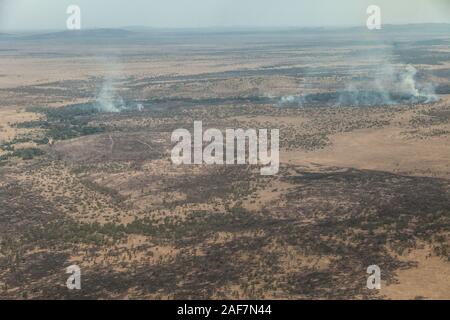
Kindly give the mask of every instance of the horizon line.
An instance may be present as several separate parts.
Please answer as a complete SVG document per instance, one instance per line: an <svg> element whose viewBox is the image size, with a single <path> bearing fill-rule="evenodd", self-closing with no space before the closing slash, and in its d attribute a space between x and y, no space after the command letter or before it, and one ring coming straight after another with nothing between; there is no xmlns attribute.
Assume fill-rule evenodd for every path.
<svg viewBox="0 0 450 320"><path fill-rule="evenodd" d="M323 25L287 26L259 26L255 25L227 26L209 26L187 27L159 27L143 25L126 25L114 27L112 26L91 26L74 31L105 30L115 30L140 29L167 30L174 30L178 31L189 30L239 30L251 29L255 30L288 29L342 29L361 28L365 28L366 26L362 24L356 25ZM0 28L0 33L9 32L13 33L18 32L53 32L72 31L65 28L44 28L22 29L6 29ZM382 26L397 26L430 25L446 25L450 26L450 22L414 22L410 23L386 23Z"/></svg>

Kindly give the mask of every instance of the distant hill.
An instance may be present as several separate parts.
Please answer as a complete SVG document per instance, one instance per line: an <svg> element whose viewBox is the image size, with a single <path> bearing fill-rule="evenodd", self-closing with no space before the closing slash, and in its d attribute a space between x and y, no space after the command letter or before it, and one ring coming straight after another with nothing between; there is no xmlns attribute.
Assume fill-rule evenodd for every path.
<svg viewBox="0 0 450 320"><path fill-rule="evenodd" d="M381 30L368 30L366 26L350 27L316 27L312 28L302 27L276 27L272 28L266 27L232 27L190 28L186 29L176 28L157 28L142 26L129 26L118 28L103 28L76 30L23 32L7 34L0 34L0 40L37 41L75 42L100 43L120 42L147 41L151 43L173 41L178 37L184 41L190 41L198 38L227 36L228 37L258 37L273 36L278 34L295 36L305 34L312 36L317 35L317 39L321 39L325 36L338 36L334 39L338 41L340 36L351 34L355 41L365 41L369 43L378 41L382 39L389 42L401 41L405 36L412 41L426 41L423 45L447 44L447 39L450 32L450 24L413 24L395 25L383 24Z"/></svg>
<svg viewBox="0 0 450 320"><path fill-rule="evenodd" d="M123 30L134 32L153 32L161 30L160 28L149 27L147 26L141 26L138 25L134 26L129 26L121 27L122 31Z"/></svg>
<svg viewBox="0 0 450 320"><path fill-rule="evenodd" d="M101 29L72 30L47 33L38 33L21 37L22 40L94 40L98 39L121 38L125 38L131 36L136 33L131 31L122 29L111 29L103 28Z"/></svg>

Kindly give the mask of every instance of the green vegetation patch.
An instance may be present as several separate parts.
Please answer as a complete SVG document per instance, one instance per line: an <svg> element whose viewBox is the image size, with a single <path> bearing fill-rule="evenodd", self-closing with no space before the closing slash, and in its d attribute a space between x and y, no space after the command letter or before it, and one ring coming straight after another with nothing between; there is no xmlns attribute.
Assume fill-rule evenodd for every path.
<svg viewBox="0 0 450 320"><path fill-rule="evenodd" d="M0 156L0 162L8 160L9 158L16 157L20 158L23 160L31 160L37 157L44 155L45 153L44 151L38 148L32 147L28 148L26 148L14 150L14 149L8 154Z"/></svg>
<svg viewBox="0 0 450 320"><path fill-rule="evenodd" d="M17 125L20 128L39 128L46 131L46 139L51 138L57 140L66 140L88 135L91 135L105 132L106 128L102 126L93 126L89 124L92 119L98 112L93 104L78 104L57 108L48 108L36 107L30 108L26 111L44 114L48 120L41 120L25 122Z"/></svg>

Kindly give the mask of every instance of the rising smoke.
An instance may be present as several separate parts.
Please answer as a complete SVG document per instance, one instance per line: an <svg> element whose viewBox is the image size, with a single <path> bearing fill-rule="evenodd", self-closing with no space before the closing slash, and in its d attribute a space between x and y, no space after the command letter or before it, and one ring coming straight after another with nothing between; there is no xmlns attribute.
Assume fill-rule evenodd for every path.
<svg viewBox="0 0 450 320"><path fill-rule="evenodd" d="M116 85L116 81L108 77L104 82L101 89L96 97L96 101L95 105L98 111L103 112L111 112L113 113L120 112L126 108L125 104L122 98L117 94Z"/></svg>
<svg viewBox="0 0 450 320"><path fill-rule="evenodd" d="M365 106L388 105L430 103L437 101L438 99L432 84L417 81L417 69L411 65L405 65L396 68L388 64L375 73L374 77L368 81L350 81L342 91L330 92L292 96L283 96L278 103L279 106L299 106L316 105L339 106Z"/></svg>
<svg viewBox="0 0 450 320"><path fill-rule="evenodd" d="M377 73L375 78L363 87L357 82L350 83L344 91L340 93L338 104L343 105L369 106L376 105L418 104L419 103L429 103L437 101L438 99L431 84L423 83L418 82L416 78L417 74L417 69L411 65L407 65L396 69L390 65L386 65Z"/></svg>
<svg viewBox="0 0 450 320"><path fill-rule="evenodd" d="M98 93L95 101L94 106L99 112L114 113L122 112L127 111L136 111L140 112L144 111L145 107L143 103L136 101L125 101L120 94L120 91L117 89L119 85L119 81L116 79L108 77L104 81L102 86Z"/></svg>

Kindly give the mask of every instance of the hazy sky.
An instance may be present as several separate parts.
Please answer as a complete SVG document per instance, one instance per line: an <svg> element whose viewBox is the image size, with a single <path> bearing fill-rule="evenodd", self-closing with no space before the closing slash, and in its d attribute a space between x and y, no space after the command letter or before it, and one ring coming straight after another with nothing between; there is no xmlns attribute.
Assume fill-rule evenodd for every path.
<svg viewBox="0 0 450 320"><path fill-rule="evenodd" d="M82 11L82 28L103 27L115 27L137 25L160 27L262 26L266 27L277 26L335 26L364 25L367 18L366 9L371 3L381 6L383 23L393 23L450 22L450 0L0 0L0 28L4 30L19 29L61 29L65 28L67 16L66 9L69 4L76 4L80 6Z"/></svg>

